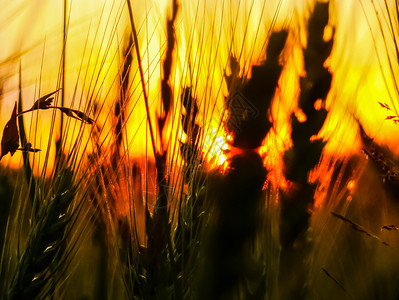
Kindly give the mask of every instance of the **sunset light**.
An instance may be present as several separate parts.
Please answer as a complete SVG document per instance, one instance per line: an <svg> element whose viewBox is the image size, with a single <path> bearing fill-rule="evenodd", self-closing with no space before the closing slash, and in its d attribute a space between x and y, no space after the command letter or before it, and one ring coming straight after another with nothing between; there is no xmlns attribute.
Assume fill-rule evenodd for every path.
<svg viewBox="0 0 399 300"><path fill-rule="evenodd" d="M399 226L399 5L397 0L220 0L188 1L168 0L24 0L0 1L0 130L2 134L0 160L0 298L8 299L398 299L399 237L395 234Z"/></svg>

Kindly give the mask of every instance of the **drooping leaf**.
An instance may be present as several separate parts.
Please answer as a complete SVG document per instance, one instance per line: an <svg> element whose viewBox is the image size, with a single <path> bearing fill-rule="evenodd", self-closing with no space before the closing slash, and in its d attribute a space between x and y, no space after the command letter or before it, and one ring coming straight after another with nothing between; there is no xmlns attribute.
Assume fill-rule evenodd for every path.
<svg viewBox="0 0 399 300"><path fill-rule="evenodd" d="M63 113L70 117L76 118L73 114L73 113L72 109L71 109L64 107L55 107L57 108Z"/></svg>
<svg viewBox="0 0 399 300"><path fill-rule="evenodd" d="M54 100L54 97L49 98L51 96L59 91L61 89L57 89L56 91L49 93L36 100L34 104L30 110L42 109L46 109L50 108L51 105L53 100Z"/></svg>
<svg viewBox="0 0 399 300"><path fill-rule="evenodd" d="M94 124L95 121L89 117L84 113L80 111L64 107L53 107L59 109L60 111L64 113L68 116L79 120L84 122L88 124Z"/></svg>
<svg viewBox="0 0 399 300"><path fill-rule="evenodd" d="M75 113L77 117L81 119L81 121L82 121L89 124L94 124L95 121L86 115L86 114L82 112L77 110L73 110L74 114Z"/></svg>
<svg viewBox="0 0 399 300"><path fill-rule="evenodd" d="M4 156L9 152L11 153L11 156L15 153L19 146L19 132L18 130L16 117L17 115L17 104L15 104L10 120L7 123L4 129L1 144L1 154L0 159Z"/></svg>

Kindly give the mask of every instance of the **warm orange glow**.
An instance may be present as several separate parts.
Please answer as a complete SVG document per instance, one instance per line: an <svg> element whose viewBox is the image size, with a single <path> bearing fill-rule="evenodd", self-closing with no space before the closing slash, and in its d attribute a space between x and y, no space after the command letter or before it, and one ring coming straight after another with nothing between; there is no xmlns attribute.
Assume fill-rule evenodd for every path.
<svg viewBox="0 0 399 300"><path fill-rule="evenodd" d="M323 106L322 100L320 99L318 99L314 104L314 106L316 110L320 110Z"/></svg>
<svg viewBox="0 0 399 300"><path fill-rule="evenodd" d="M229 147L223 136L217 135L217 130L214 128L212 128L212 135L206 137L204 144L203 150L207 157L206 158L208 162L210 162L211 166L221 166L226 169L227 165L227 155L226 151L228 151Z"/></svg>
<svg viewBox="0 0 399 300"><path fill-rule="evenodd" d="M306 122L307 118L305 114L304 114L302 110L297 110L295 113L295 115L297 119L300 123L302 123Z"/></svg>
<svg viewBox="0 0 399 300"><path fill-rule="evenodd" d="M355 182L354 180L350 180L347 185L347 189L352 192L353 192L353 191L355 187Z"/></svg>
<svg viewBox="0 0 399 300"><path fill-rule="evenodd" d="M302 48L307 43L305 30L311 1L283 1L279 8L279 1L260 1L182 1L176 27L176 48L170 81L174 96L173 108L164 135L168 148L176 150L180 142L187 142L187 137L182 131L180 93L183 87L191 86L200 110L197 122L202 130L202 149L210 166L227 166L230 136L226 136L221 122L224 116L224 97L228 94L224 76L228 71L228 62L230 53L239 59L244 74L250 77L251 66L265 59L265 46L276 8L280 9L273 29L287 28L290 33L281 61L285 67L269 116L274 125L260 150L270 171L269 178L275 186L286 187L287 183L282 175L282 153L290 147L290 119L293 112L301 123L306 121L306 115L298 109L299 77L304 75ZM326 123L318 136L328 141L324 154L342 158L360 151L355 118L359 119L371 136L395 150L399 141L398 128L393 122L385 121L386 113L378 104L378 100L396 106L388 93L393 91L392 78L387 77L388 91L381 70L388 75L389 66L382 46L382 38L377 29L375 14L371 5L360 1L336 1L331 4L331 24L324 32L325 40L335 34L333 53L326 63L333 74L332 88L326 103L316 102L316 110L325 106L329 113ZM108 150L111 146L113 104L117 98L125 36L130 31L124 1L92 1L70 2L66 65L66 105L85 110L94 118L98 117L97 124L101 129L98 141ZM18 94L18 63L22 64L22 83L25 108L30 107L39 96L56 89L58 85L62 42L62 1L44 1L38 10L34 0L23 5L9 4L0 15L3 27L0 33L2 48L0 54L0 79L3 86L0 128L4 128ZM156 131L157 115L161 113L160 83L166 38L165 27L169 1L149 1L134 2L134 7L147 92L149 96L152 123ZM124 132L123 148L132 157L153 157L136 58L134 56L129 81L129 103L126 108L127 122ZM30 128L28 136L33 145L43 150L34 156L35 171L40 172L45 158L51 126L59 127L59 116L51 124L51 110L25 115L25 127ZM90 152L96 147L91 126L85 125L81 153ZM67 120L70 125L66 145L69 150L78 135L80 122ZM1 160L3 164L15 167L21 165L21 155L17 152L13 157L7 156ZM97 117L91 109L93 102L103 109ZM7 14L20 10L16 19L6 19ZM49 161L54 161L54 146L50 146ZM355 185L352 180L347 186L350 191ZM160 146L160 138L157 134L157 150ZM51 139L57 137L57 130Z"/></svg>

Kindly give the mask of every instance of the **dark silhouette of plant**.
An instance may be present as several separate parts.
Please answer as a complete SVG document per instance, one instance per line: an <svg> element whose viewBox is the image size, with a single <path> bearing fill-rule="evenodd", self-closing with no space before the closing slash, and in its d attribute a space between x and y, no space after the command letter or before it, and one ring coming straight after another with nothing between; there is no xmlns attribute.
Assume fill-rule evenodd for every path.
<svg viewBox="0 0 399 300"><path fill-rule="evenodd" d="M7 295L7 299L11 300L34 299L39 295L43 298L50 293L49 283L55 274L55 270L60 271L67 261L69 255L65 247L67 236L71 233L67 229L76 212L71 211L70 206L75 196L76 189L73 183L73 171L65 169L63 174L59 174L54 183L54 192L41 208L37 219L30 233L28 243L25 250L20 259L10 288Z"/></svg>
<svg viewBox="0 0 399 300"><path fill-rule="evenodd" d="M37 110L58 109L66 115L79 120L85 123L90 124L94 124L94 120L87 116L87 114L77 110L65 107L53 106L51 105L54 98L51 96L60 90L56 90L39 98L30 109L21 112L17 114L17 104L15 104L10 120L7 123L4 129L1 144L1 154L0 159L5 155L9 153L12 155L18 150L22 150L26 151L35 152L32 148L28 148L31 150L27 150L26 145L23 145L23 148L19 149L19 133L17 125L17 117L29 112Z"/></svg>
<svg viewBox="0 0 399 300"><path fill-rule="evenodd" d="M172 89L170 85L170 77L173 60L173 53L175 45L175 33L174 24L177 16L178 8L177 0L172 2L172 16L168 18L166 27L167 31L167 40L166 51L162 66L163 74L161 85L162 113L157 117L157 126L160 144L160 152L156 146L154 133L150 116L149 108L144 76L138 44L137 32L134 23L131 2L127 0L128 7L136 53L138 60L144 99L145 103L153 152L155 158L157 190L157 198L153 212L149 212L147 202L145 209L145 230L147 238L147 246L137 245L134 241L134 233L131 232L132 241L127 252L129 257L128 262L139 261L137 266L130 265L131 272L132 292L130 296L139 295L143 298L159 299L180 298L182 297L177 278L176 268L171 236L171 226L169 222L168 179L166 167L167 153L167 144L164 138L166 121L169 115L173 102L173 98Z"/></svg>
<svg viewBox="0 0 399 300"><path fill-rule="evenodd" d="M219 180L212 189L214 207L212 211L212 218L208 240L204 250L204 256L205 264L202 282L203 287L199 292L201 299L231 299L236 295L240 295L240 289L244 289L244 298L265 296L265 287L262 283L263 269L260 273L251 268L256 262L252 261L252 244L258 229L260 216L259 208L262 204L263 186L266 179L267 171L259 154L256 150L261 144L271 126L268 117L268 113L283 67L279 61L280 54L284 47L288 34L285 30L271 34L266 52L267 58L263 63L252 67L252 76L248 79L239 76L240 70L239 64L234 57L230 58L231 75L225 77L229 92L226 100L227 117L225 122L227 132L233 136L232 145L240 149L241 153L234 156L229 160L229 166L227 172ZM260 281L255 290L250 291L246 289L245 281L250 279L256 282Z"/></svg>
<svg viewBox="0 0 399 300"><path fill-rule="evenodd" d="M358 122L359 130L360 135L362 143L362 149L365 154L370 158L369 162L377 172L383 183L386 189L394 199L395 201L399 201L399 198L395 195L398 195L399 189L399 161L388 148L378 145L372 138L368 136L360 122Z"/></svg>
<svg viewBox="0 0 399 300"><path fill-rule="evenodd" d="M128 37L127 44L123 52L123 58L122 71L120 76L119 91L119 96L115 103L114 109L115 123L114 133L115 137L115 144L113 148L112 159L112 164L115 171L117 170L117 165L120 160L120 148L122 144L123 133L122 129L126 126L126 109L128 104L129 96L129 77L131 69L132 61L132 57L133 41L131 36Z"/></svg>
<svg viewBox="0 0 399 300"><path fill-rule="evenodd" d="M284 153L284 177L293 184L289 190L280 194L281 212L280 241L282 246L280 279L282 288L291 285L292 289L286 288L286 297L306 298L305 280L306 272L304 261L305 234L309 225L310 210L314 201L314 195L317 183L310 183L308 179L309 173L319 162L325 142L319 139L311 140L321 129L328 113L324 108L316 109L315 102L319 100L324 103L329 92L332 80L332 76L328 69L324 67L324 63L330 54L333 44L333 37L328 41L324 41L323 37L325 28L329 21L329 3L317 2L308 22L308 38L307 45L303 52L306 76L300 78L300 93L298 106L306 116L306 121L300 122L292 113L291 120L292 133L291 131L292 148ZM293 268L299 273L292 273Z"/></svg>
<svg viewBox="0 0 399 300"><path fill-rule="evenodd" d="M1 144L1 154L0 159L4 156L10 152L11 156L15 153L19 146L19 134L18 130L16 116L17 118L17 106L15 103L14 108L10 119L7 123L4 129Z"/></svg>

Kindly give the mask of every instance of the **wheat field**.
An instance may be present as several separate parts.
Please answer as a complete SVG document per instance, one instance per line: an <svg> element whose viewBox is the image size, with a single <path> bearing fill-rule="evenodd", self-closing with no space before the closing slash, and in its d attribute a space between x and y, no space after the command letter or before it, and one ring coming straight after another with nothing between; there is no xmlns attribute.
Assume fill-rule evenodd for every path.
<svg viewBox="0 0 399 300"><path fill-rule="evenodd" d="M0 1L0 129L2 133L0 167L0 299L34 299L362 299L399 299L399 161L398 157L399 103L399 2L392 0L309 1L303 0L176 1L172 0Z"/></svg>

